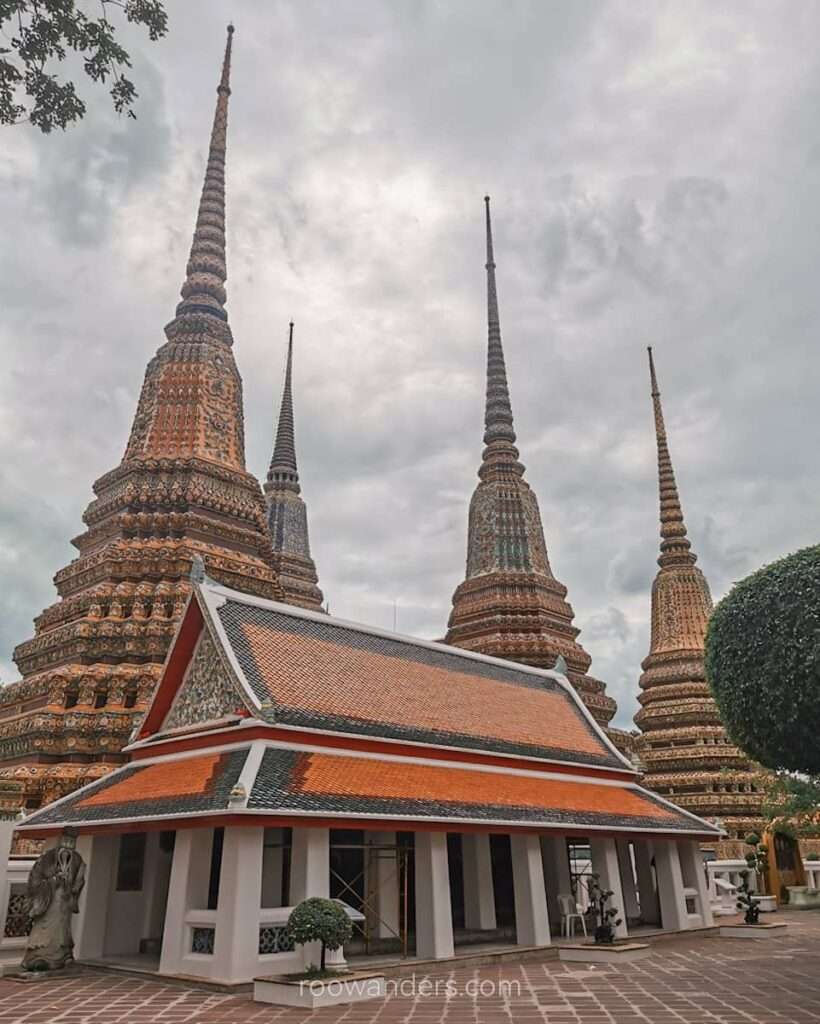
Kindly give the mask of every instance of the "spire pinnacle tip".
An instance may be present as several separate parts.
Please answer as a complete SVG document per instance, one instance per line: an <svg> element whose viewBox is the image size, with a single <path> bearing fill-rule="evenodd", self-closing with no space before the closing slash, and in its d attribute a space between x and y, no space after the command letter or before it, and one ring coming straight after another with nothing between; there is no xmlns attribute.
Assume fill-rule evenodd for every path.
<svg viewBox="0 0 820 1024"><path fill-rule="evenodd" d="M651 389L657 450L660 508L660 555L657 563L662 567L685 564L690 565L695 563L696 557L691 551L691 544L688 538L668 445L666 431L651 346L647 346L650 366Z"/></svg>
<svg viewBox="0 0 820 1024"><path fill-rule="evenodd" d="M517 452L512 447L516 441L502 345L495 273L495 269L489 200L489 196L485 196L486 212L486 251L488 331L487 380L484 441L488 446L496 442L502 442L510 448L507 454L517 460Z"/></svg>
<svg viewBox="0 0 820 1024"><path fill-rule="evenodd" d="M227 275L225 251L225 173L226 143L233 26L229 24L220 78L216 91L217 99L210 139L206 167L193 238L186 270L186 277L181 289L182 301L177 305L175 318L166 328L166 337L184 330L181 318L206 317L210 325L228 345L232 342L225 305L227 298L225 287Z"/></svg>
<svg viewBox="0 0 820 1024"><path fill-rule="evenodd" d="M267 487L274 484L299 493L299 482L295 450L292 387L292 359L294 322L290 320L285 368L285 377L273 454L267 478Z"/></svg>
<svg viewBox="0 0 820 1024"><path fill-rule="evenodd" d="M647 346L648 357L649 361L651 386L651 393L652 397L659 396L660 393L658 387L653 355L653 351L652 346Z"/></svg>

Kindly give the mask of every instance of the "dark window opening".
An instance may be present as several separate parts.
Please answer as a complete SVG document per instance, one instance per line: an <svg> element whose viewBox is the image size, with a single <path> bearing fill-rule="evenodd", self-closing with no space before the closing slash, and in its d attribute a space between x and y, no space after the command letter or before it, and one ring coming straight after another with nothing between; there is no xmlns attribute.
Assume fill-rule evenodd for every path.
<svg viewBox="0 0 820 1024"><path fill-rule="evenodd" d="M208 889L207 909L212 910L217 909L224 839L224 828L214 828Z"/></svg>
<svg viewBox="0 0 820 1024"><path fill-rule="evenodd" d="M117 891L138 891L142 890L146 842L146 833L129 833L121 836L120 841L116 887Z"/></svg>
<svg viewBox="0 0 820 1024"><path fill-rule="evenodd" d="M67 691L64 696L64 707L68 709L73 707L77 705L78 695L76 691Z"/></svg>
<svg viewBox="0 0 820 1024"><path fill-rule="evenodd" d="M104 692L100 692L95 695L94 708L99 709L105 706L107 700L107 696Z"/></svg>
<svg viewBox="0 0 820 1024"><path fill-rule="evenodd" d="M130 690L125 694L124 703L124 708L132 708L136 705L137 699L137 695L135 690Z"/></svg>

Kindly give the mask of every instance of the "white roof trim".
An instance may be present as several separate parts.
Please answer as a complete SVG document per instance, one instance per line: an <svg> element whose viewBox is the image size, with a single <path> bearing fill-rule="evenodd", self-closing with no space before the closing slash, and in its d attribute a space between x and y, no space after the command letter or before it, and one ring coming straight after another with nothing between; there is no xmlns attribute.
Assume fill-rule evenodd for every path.
<svg viewBox="0 0 820 1024"><path fill-rule="evenodd" d="M547 830L563 833L569 832L580 833L596 832L659 835L684 839L697 835L719 834L711 826L700 831L654 827L579 824L547 821L532 822L504 819L480 819L476 818L378 814L359 812L344 812L330 811L319 813L289 808L280 810L228 808L204 811L182 812L153 816L151 820L156 821L204 818L226 815L308 819L312 817L330 818L341 820L402 821L424 823L485 825L490 828L526 829L539 832ZM146 821L145 817L119 818L72 821L68 818L65 824L82 828L97 826L136 824ZM60 827L61 823L53 825L46 823L40 826L34 824L17 826L19 831Z"/></svg>
<svg viewBox="0 0 820 1024"><path fill-rule="evenodd" d="M584 769L603 773L624 772L619 766L566 760L559 757L548 758L537 754L521 754L476 747L461 746L425 741L414 738L400 738L348 731L333 730L318 726L303 726L257 718L241 718L230 724L222 725L216 720L202 724L201 729L195 726L187 727L185 732L178 735L171 731L155 733L122 749L127 752L149 748L155 745L172 742L191 736L211 736L234 730L259 727L292 732L298 735L308 733L325 735L350 741L358 740L456 753L466 753L485 758L499 758L542 763L546 765L564 765L575 770ZM317 745L317 749L332 751L339 748ZM637 779L640 774L633 769L628 773Z"/></svg>

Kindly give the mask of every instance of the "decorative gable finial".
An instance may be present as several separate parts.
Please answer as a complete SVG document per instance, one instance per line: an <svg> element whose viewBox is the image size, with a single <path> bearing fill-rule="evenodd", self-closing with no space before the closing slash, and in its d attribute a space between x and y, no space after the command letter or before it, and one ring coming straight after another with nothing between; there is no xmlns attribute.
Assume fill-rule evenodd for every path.
<svg viewBox="0 0 820 1024"><path fill-rule="evenodd" d="M198 553L193 556L189 580L194 584L204 584L207 579L204 560Z"/></svg>

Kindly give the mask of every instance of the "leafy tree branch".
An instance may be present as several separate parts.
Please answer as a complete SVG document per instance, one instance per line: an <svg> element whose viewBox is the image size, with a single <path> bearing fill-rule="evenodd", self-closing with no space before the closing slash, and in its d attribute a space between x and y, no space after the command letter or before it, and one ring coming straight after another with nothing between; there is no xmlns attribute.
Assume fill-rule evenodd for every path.
<svg viewBox="0 0 820 1024"><path fill-rule="evenodd" d="M138 94L133 82L124 72L131 67L130 55L117 40L115 27L109 19L109 10L114 9L128 22L146 27L150 40L155 41L167 33L167 17L162 0L100 0L84 5L75 0L0 0L0 126L28 122L46 134L57 128L65 129L85 115L87 105L78 94L74 82L60 76L61 66L73 52L81 58L84 72L93 82L107 84L115 112L134 118L133 106Z"/></svg>

